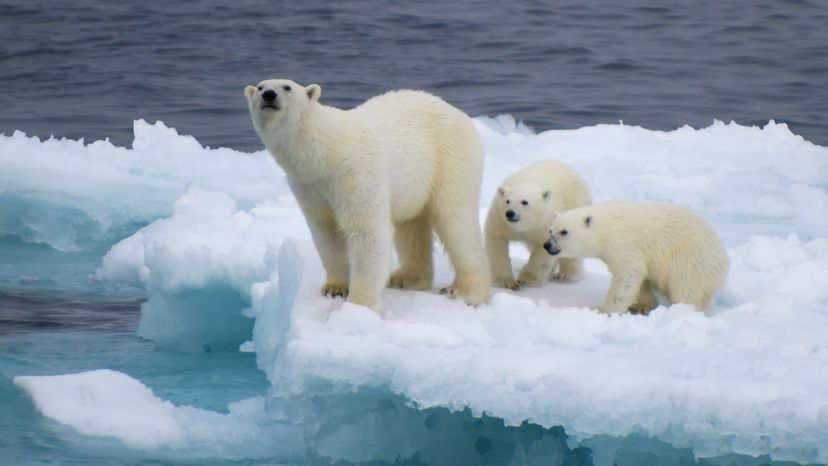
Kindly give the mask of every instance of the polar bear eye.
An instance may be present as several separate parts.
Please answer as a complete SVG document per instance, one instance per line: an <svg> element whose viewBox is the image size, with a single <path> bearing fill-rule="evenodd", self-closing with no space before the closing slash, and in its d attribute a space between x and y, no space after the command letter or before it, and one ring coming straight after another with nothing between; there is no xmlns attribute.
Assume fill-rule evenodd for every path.
<svg viewBox="0 0 828 466"><path fill-rule="evenodd" d="M511 202L510 200L506 200L506 204L508 205L512 203Z"/></svg>
<svg viewBox="0 0 828 466"><path fill-rule="evenodd" d="M559 232L560 236L567 236L568 234L568 230L564 229Z"/></svg>
<svg viewBox="0 0 828 466"><path fill-rule="evenodd" d="M263 90L263 86L259 86L257 87L258 91L262 91Z"/></svg>
<svg viewBox="0 0 828 466"><path fill-rule="evenodd" d="M291 86L289 85L284 85L282 90L289 91L291 90Z"/></svg>
<svg viewBox="0 0 828 466"><path fill-rule="evenodd" d="M528 206L528 204L529 204L527 200L522 200L521 204L524 206Z"/></svg>

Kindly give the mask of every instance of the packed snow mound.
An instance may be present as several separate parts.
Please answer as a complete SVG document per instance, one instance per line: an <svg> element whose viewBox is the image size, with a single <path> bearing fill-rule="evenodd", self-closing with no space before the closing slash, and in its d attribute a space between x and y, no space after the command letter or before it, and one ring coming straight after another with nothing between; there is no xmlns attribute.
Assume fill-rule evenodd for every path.
<svg viewBox="0 0 828 466"><path fill-rule="evenodd" d="M163 346L196 351L221 347L253 351L272 385L265 408L267 417L283 416L284 400L300 403L321 392L350 393L365 388L398 396L421 408L440 407L499 417L515 425L527 420L547 427L562 426L574 437L647 433L707 455L736 452L808 461L828 461L828 362L828 346L822 329L828 328L828 258L828 149L814 145L791 133L785 125L772 122L762 128L716 123L706 129L681 128L667 133L618 124L533 134L507 117L476 119L487 155L480 210L484 213L496 187L505 176L539 159L551 158L570 164L584 176L596 200L670 201L686 204L711 221L726 243L733 267L711 313L703 314L681 304L656 309L648 316L606 316L591 310L602 302L610 278L600 261L587 260L584 280L572 285L554 283L513 292L495 289L490 304L474 308L439 295L436 290L452 281L452 272L445 255L437 255L435 288L422 292L384 290L382 315L317 293L325 277L302 217L279 172L269 177L275 194L262 200L233 190L249 176L254 186L267 176L244 172L212 185L196 183L173 203L167 218L157 220L110 248L97 275L102 279L137 284L149 290L138 333ZM325 417L327 408L303 411L312 421ZM514 249L514 267L521 267L527 251Z"/></svg>
<svg viewBox="0 0 828 466"><path fill-rule="evenodd" d="M746 453L773 453L776 457L825 462L828 442L828 398L822 388L828 384L828 348L823 331L828 322L828 307L823 286L811 291L806 300L785 281L764 280L756 285L764 290L728 305L720 305L708 316L682 304L659 308L647 316L603 315L585 307L600 303L609 281L599 262L587 261L587 278L575 285L550 284L545 287L518 292L496 291L490 305L473 308L431 292L385 291L382 318L365 308L316 296L318 278L322 272L310 242L302 249L306 280L300 286L292 311L292 326L271 332L284 334L278 359L254 338L254 346L261 361L277 361L277 367L264 367L273 385L294 394L312 393L317 385L333 383L345 392L366 386L382 387L403 395L421 408L441 406L501 417L511 426L527 421L549 427L559 425L578 439L600 434L621 436L640 431L682 445L693 446L699 454ZM796 257L781 273L806 272L804 289L828 272L826 241L802 242L793 237L787 240L787 251ZM743 293L731 284L750 280L755 268L744 276L738 266L725 291L733 299ZM736 264L753 262L758 246L730 250ZM773 254L782 240L755 238L754 243L765 244L765 254ZM278 308L261 308L258 315L289 312Z"/></svg>

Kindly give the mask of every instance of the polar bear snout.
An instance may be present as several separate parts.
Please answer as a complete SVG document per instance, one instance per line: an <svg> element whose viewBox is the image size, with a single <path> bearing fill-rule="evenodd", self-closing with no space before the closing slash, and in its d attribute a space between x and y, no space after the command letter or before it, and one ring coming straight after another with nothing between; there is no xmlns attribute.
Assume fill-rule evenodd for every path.
<svg viewBox="0 0 828 466"><path fill-rule="evenodd" d="M543 247L549 255L557 255L561 253L560 247L557 241L554 237L550 237L543 245Z"/></svg>
<svg viewBox="0 0 828 466"><path fill-rule="evenodd" d="M277 101L278 95L275 91L271 89L267 89L261 93L262 102L260 106L261 109L269 108L277 110L280 108Z"/></svg>
<svg viewBox="0 0 828 466"><path fill-rule="evenodd" d="M510 209L505 212L505 214L507 221L511 222L515 222L519 221L520 217L519 216L515 211Z"/></svg>
<svg viewBox="0 0 828 466"><path fill-rule="evenodd" d="M262 93L262 99L266 102L271 103L275 101L277 97L277 93L273 90L269 89L263 92Z"/></svg>

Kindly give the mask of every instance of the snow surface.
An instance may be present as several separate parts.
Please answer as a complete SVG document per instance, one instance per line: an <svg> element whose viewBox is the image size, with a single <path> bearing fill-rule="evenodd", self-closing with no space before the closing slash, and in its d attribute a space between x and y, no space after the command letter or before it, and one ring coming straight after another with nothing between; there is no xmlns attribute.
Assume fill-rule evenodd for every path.
<svg viewBox="0 0 828 466"><path fill-rule="evenodd" d="M610 278L599 261L588 260L585 279L573 285L555 284L513 292L495 289L490 304L474 309L435 292L452 279L446 256L438 255L435 288L424 292L385 290L383 315L317 294L324 275L302 217L280 172L264 153L244 154L207 149L163 126L137 122L134 149L115 148L105 142L41 141L18 134L0 137L0 163L10 163L20 175L0 195L31 199L53 209L78 209L99 225L122 222L123 210L137 207L132 216L149 224L113 246L103 259L97 278L146 287L148 296L138 333L162 346L193 351L235 347L256 352L259 366L272 383L261 413L201 423L206 415L178 416L182 409L153 397L140 382L110 371L71 375L76 390L62 391L49 388L64 383L51 378L19 377L14 381L31 395L41 413L90 435L113 436L134 447L160 448L205 441L244 455L238 441L214 434L237 422L258 433L284 415L285 404L300 404L316 393L347 393L366 388L394 393L419 408L443 407L500 417L514 425L526 420L549 427L560 425L579 440L602 434L647 433L706 456L734 452L801 461L828 461L828 320L828 149L813 145L773 121L761 129L717 122L707 128L659 132L619 124L534 134L508 117L476 119L487 154L480 210L483 214L500 179L537 159L554 158L574 166L590 184L596 201L615 199L670 201L689 205L711 221L726 242L732 270L713 310L706 315L681 304L659 308L647 316L604 316L590 309L601 303ZM161 438L150 429L129 435L104 408L111 396L135 409L160 410L159 419L175 419L180 433ZM78 242L49 229L0 221L1 231L68 250ZM61 182L63 176L33 177L41 163L78 178ZM326 413L307 408L292 412L323 424ZM293 434L327 446L320 429ZM529 254L516 247L516 268ZM123 390L108 388L104 378L113 379ZM187 436L196 424L203 437ZM111 394L88 397L100 387ZM371 456L344 456L366 462Z"/></svg>

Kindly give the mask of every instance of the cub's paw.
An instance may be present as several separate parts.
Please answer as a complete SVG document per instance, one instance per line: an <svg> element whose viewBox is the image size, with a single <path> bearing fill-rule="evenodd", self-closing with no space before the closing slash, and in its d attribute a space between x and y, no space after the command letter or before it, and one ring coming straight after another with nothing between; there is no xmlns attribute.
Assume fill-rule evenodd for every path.
<svg viewBox="0 0 828 466"><path fill-rule="evenodd" d="M511 290L516 291L520 289L520 285L519 282L511 278L501 278L492 280L495 287L511 289Z"/></svg>
<svg viewBox="0 0 828 466"><path fill-rule="evenodd" d="M460 296L459 295L459 291L456 287L450 286L446 287L444 287L439 290L439 294L444 295L450 298L455 299Z"/></svg>
<svg viewBox="0 0 828 466"><path fill-rule="evenodd" d="M533 274L529 273L522 273L518 276L517 283L520 287L532 286L536 286L539 284L539 280L537 276Z"/></svg>
<svg viewBox="0 0 828 466"><path fill-rule="evenodd" d="M583 273L559 272L555 272L550 277L552 281L563 283L574 283L578 281L583 277Z"/></svg>
<svg viewBox="0 0 828 466"><path fill-rule="evenodd" d="M326 283L321 287L320 292L323 296L336 297L340 297L347 298L348 294L349 286L346 284L338 284Z"/></svg>

